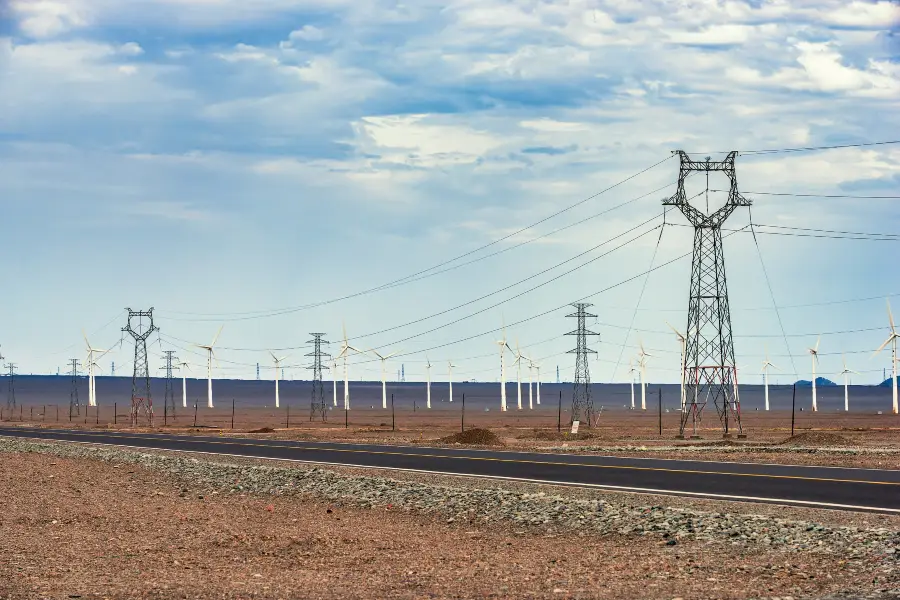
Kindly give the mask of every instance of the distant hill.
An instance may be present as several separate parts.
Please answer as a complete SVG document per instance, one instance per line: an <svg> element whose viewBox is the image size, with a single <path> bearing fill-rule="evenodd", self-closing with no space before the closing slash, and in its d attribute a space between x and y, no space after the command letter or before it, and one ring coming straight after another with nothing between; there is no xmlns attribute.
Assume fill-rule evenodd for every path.
<svg viewBox="0 0 900 600"><path fill-rule="evenodd" d="M826 378L822 377L816 377L816 387L823 387L836 386L836 383ZM811 380L798 380L795 385L798 387L812 387Z"/></svg>
<svg viewBox="0 0 900 600"><path fill-rule="evenodd" d="M892 387L892 378L888 378L883 381L883 382L879 384L879 386L886 387ZM900 381L900 376L897 377L899 383Z"/></svg>

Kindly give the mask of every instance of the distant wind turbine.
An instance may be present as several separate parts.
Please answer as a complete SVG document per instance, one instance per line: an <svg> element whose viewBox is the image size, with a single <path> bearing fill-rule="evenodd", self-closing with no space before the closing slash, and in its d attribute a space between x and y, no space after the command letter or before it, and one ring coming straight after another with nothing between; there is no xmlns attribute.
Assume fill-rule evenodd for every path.
<svg viewBox="0 0 900 600"><path fill-rule="evenodd" d="M182 368L183 388L183 407L187 409L186 379L186 369L190 370L189 362L183 361L178 365Z"/></svg>
<svg viewBox="0 0 900 600"><path fill-rule="evenodd" d="M769 393L768 370L771 366L771 368L779 369L780 368L770 362L768 357L768 353L766 351L766 356L762 366L762 372L764 375L764 382L765 404L765 411L770 411Z"/></svg>
<svg viewBox="0 0 900 600"><path fill-rule="evenodd" d="M505 379L505 351L509 348L505 334L505 323L502 329L502 339L495 342L499 346L500 356L500 380L501 402L501 411L507 411L507 403Z"/></svg>
<svg viewBox="0 0 900 600"><path fill-rule="evenodd" d="M818 360L818 349L821 336L820 335L814 348L808 348L808 352L810 353L812 362L812 411L817 412L817 395L816 380L817 376L816 372L816 368Z"/></svg>
<svg viewBox="0 0 900 600"><path fill-rule="evenodd" d="M529 368L528 396L529 398L529 409L533 410L534 407L533 400L532 388L533 384L533 379L534 363L528 358Z"/></svg>
<svg viewBox="0 0 900 600"><path fill-rule="evenodd" d="M449 402L453 403L453 384L452 369L456 366L450 361L448 361L448 372L449 394Z"/></svg>
<svg viewBox="0 0 900 600"><path fill-rule="evenodd" d="M517 368L517 409L522 411L522 398L521 375L521 363L522 359L528 360L526 359L528 358L521 354L518 338L516 341L516 349L514 353L515 359L514 363Z"/></svg>
<svg viewBox="0 0 900 600"><path fill-rule="evenodd" d="M629 362L630 383L631 393L631 410L635 410L635 403L634 380L634 374L636 370L633 364L633 359L630 359Z"/></svg>
<svg viewBox="0 0 900 600"><path fill-rule="evenodd" d="M349 346L345 324L342 322L343 336L342 348L337 358L343 358L344 376L344 406L345 410L350 410L349 380L349 376L348 372L347 359L349 351L352 350L357 353L361 353L361 351L350 345Z"/></svg>
<svg viewBox="0 0 900 600"><path fill-rule="evenodd" d="M844 355L842 354L843 369L840 374L844 377L845 405L845 412L849 412L849 394L848 390L849 382L849 376L851 373L858 374L860 373L850 369L849 370L846 364L846 360Z"/></svg>
<svg viewBox="0 0 900 600"><path fill-rule="evenodd" d="M269 352L273 359L275 364L275 407L280 408L279 381L279 375L280 363L285 360L289 356L286 356L279 358L274 355L271 351Z"/></svg>
<svg viewBox="0 0 900 600"><path fill-rule="evenodd" d="M397 352L391 353L387 355L383 356L373 349L369 351L379 358L381 362L382 386L382 408L385 409L387 408L386 392L386 378L385 363L387 359L397 354Z"/></svg>
<svg viewBox="0 0 900 600"><path fill-rule="evenodd" d="M892 314L889 301L886 300L890 326L890 334L886 341L876 350L874 354L878 354L882 350L890 343L892 347L892 414L898 414L898 394L897 371L897 366L899 358L897 352L897 340L900 339L900 334L897 333Z"/></svg>
<svg viewBox="0 0 900 600"><path fill-rule="evenodd" d="M210 345L204 345L196 344L194 346L207 350L208 356L208 408L213 408L212 376L211 374L213 358L215 358L218 367L218 361L214 353L214 348L224 326L223 324L219 329L212 341Z"/></svg>
<svg viewBox="0 0 900 600"><path fill-rule="evenodd" d="M540 398L541 377L540 374L541 365L535 362L535 368L537 372L536 391L536 403L539 407L541 403Z"/></svg>
<svg viewBox="0 0 900 600"><path fill-rule="evenodd" d="M645 351L641 342L639 342L639 361L641 381L641 409L645 411L646 409L646 377L645 372L646 362L646 358L654 356Z"/></svg>
<svg viewBox="0 0 900 600"><path fill-rule="evenodd" d="M427 389L426 406L429 410L431 407L431 385L430 370L432 366L426 352L426 367Z"/></svg>
<svg viewBox="0 0 900 600"><path fill-rule="evenodd" d="M97 406L96 395L96 387L95 382L94 367L98 366L95 361L110 351L108 350L98 349L91 346L84 330L82 332L87 348L88 355L87 360L89 375L89 406ZM100 354L95 357L96 352Z"/></svg>
<svg viewBox="0 0 900 600"><path fill-rule="evenodd" d="M684 377L686 354L685 349L686 343L686 339L684 335L680 333L677 329L666 321L666 323L676 335L680 343L681 357L680 363L681 367L680 372L680 388L681 410L684 411L686 402L685 393L685 381Z"/></svg>

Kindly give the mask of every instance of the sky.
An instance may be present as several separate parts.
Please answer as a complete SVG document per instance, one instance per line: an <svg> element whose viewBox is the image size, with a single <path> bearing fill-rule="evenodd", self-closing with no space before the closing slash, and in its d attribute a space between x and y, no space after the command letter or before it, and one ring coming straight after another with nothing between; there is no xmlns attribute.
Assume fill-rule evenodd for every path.
<svg viewBox="0 0 900 600"><path fill-rule="evenodd" d="M153 311L159 332L149 336L150 370L158 374L163 350L172 350L203 374L206 355L192 344L208 344L220 329L215 377L273 376L271 349L285 358L286 378L309 378L309 332L323 332L337 355L343 327L355 349L400 353L384 367L393 381L402 363L408 380L424 380L430 360L432 380L460 379L497 380L502 325L510 346L541 366L542 380L571 379L574 371L572 301L591 301L591 376L594 381L629 381L629 362L643 343L648 381L677 382L680 345L666 323L685 330L693 230L678 212L663 213L662 200L676 191L680 149L699 159L735 150L738 187L753 204L728 218L724 242L737 360L744 382L757 383L766 352L778 368L773 380L810 378L809 348L821 335L818 374L838 380L844 353L855 383L878 383L891 359L871 354L888 335L887 296L900 317L898 241L775 227L892 234L900 233L900 143L760 154L753 150L862 144L900 139L900 6L883 0L709 0L585 1L423 0L408 4L360 0L0 0L0 201L3 211L4 293L0 294L0 353L22 373L65 373L68 359L85 355L84 329L95 348L115 348L98 362L104 373L131 374L134 345L123 333L128 308ZM350 379L378 379L378 358L350 352ZM686 182L688 194L706 202L700 175ZM713 174L709 189L727 189L727 178ZM722 203L722 192L709 192L709 203Z"/></svg>

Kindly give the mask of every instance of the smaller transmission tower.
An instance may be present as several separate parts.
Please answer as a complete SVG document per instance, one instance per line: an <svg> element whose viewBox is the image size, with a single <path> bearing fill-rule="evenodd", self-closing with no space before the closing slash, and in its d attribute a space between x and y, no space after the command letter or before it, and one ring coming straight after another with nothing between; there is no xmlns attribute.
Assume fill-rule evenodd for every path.
<svg viewBox="0 0 900 600"><path fill-rule="evenodd" d="M314 361L312 366L306 367L313 370L313 382L310 410L310 421L313 421L318 415L324 423L327 419L327 410L324 393L324 389L322 377L322 370L329 368L323 364L323 357L330 357L330 354L322 353L322 345L331 343L322 339L325 333L311 333L314 339L307 342L314 344L314 351L305 355L313 357Z"/></svg>
<svg viewBox="0 0 900 600"><path fill-rule="evenodd" d="M80 416L80 404L78 392L78 372L79 362L77 358L70 359L71 371L71 381L70 398L69 415L70 421L73 416Z"/></svg>
<svg viewBox="0 0 900 600"><path fill-rule="evenodd" d="M586 308L593 305L586 303L575 303L576 313L570 314L567 318L573 317L577 318L577 329L567 334L576 336L576 348L568 352L576 354L576 364L571 415L571 421L584 419L590 428L593 415L593 402L591 394L591 383L589 369L588 354L597 354L594 350L587 348L587 335L599 335L594 332L588 330L586 326L586 318L598 316L586 312Z"/></svg>
<svg viewBox="0 0 900 600"><path fill-rule="evenodd" d="M174 421L176 417L175 408L175 394L173 384L173 369L178 368L176 362L179 358L174 355L174 351L169 350L163 352L165 357L166 364L160 369L165 369L166 373L165 386L164 409Z"/></svg>
<svg viewBox="0 0 900 600"><path fill-rule="evenodd" d="M112 361L111 366L111 376L114 377L115 377L115 361Z"/></svg>
<svg viewBox="0 0 900 600"><path fill-rule="evenodd" d="M153 323L153 310L152 306L148 311L134 311L128 308L128 323L121 331L131 334L135 341L135 352L132 388L131 424L132 428L137 425L139 414L143 412L147 417L149 426L153 426L153 412L146 341L153 332L159 330ZM132 326L132 320L137 320L136 328ZM145 324L144 319L149 319L149 325Z"/></svg>
<svg viewBox="0 0 900 600"><path fill-rule="evenodd" d="M15 409L17 404L16 402L15 389L15 373L16 365L13 363L7 363L8 373L8 385L7 409L11 411Z"/></svg>

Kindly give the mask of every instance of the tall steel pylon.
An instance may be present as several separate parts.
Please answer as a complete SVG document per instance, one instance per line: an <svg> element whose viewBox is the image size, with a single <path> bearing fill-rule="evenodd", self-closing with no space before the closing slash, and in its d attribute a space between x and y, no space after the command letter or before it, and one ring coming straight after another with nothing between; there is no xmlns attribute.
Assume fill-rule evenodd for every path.
<svg viewBox="0 0 900 600"><path fill-rule="evenodd" d="M589 369L588 354L597 354L594 350L587 348L587 335L598 335L594 332L587 330L585 318L598 316L586 312L586 308L593 305L588 303L574 303L577 312L566 316L577 318L577 329L567 334L576 336L576 348L567 352L576 354L575 382L573 392L571 415L571 422L576 420L581 421L583 417L588 427L590 427L593 419L593 400L591 394L591 383Z"/></svg>
<svg viewBox="0 0 900 600"><path fill-rule="evenodd" d="M164 409L168 415L174 420L176 418L175 407L175 394L173 384L173 369L178 368L176 362L179 358L174 355L174 351L168 350L163 352L165 357L166 364L161 368L166 370L165 386Z"/></svg>
<svg viewBox="0 0 900 600"><path fill-rule="evenodd" d="M721 230L722 225L738 206L750 206L751 202L739 194L735 170L736 151L729 152L723 161L710 161L709 156L702 161L694 161L684 152L679 150L680 166L678 189L673 197L663 200L664 205L676 206L695 228L684 363L685 403L681 416L679 437L683 437L688 423L692 424L694 437L706 405L712 400L719 416L725 437L730 437L732 428L736 426L739 436L743 436L740 418L740 407ZM703 212L690 204L686 197L684 181L693 172L701 172L707 175L707 211ZM723 172L730 180L727 202L720 208L710 214L708 204L709 172Z"/></svg>
<svg viewBox="0 0 900 600"><path fill-rule="evenodd" d="M132 386L131 417L130 422L132 427L137 426L139 414L143 412L147 417L149 426L153 427L153 412L146 340L153 332L159 330L153 323L153 310L152 306L148 311L134 311L127 307L128 321L126 327L122 328L123 332L129 333L135 340L135 353ZM132 319L137 319L137 329L132 327ZM144 324L144 318L149 319L149 327Z"/></svg>
<svg viewBox="0 0 900 600"><path fill-rule="evenodd" d="M322 352L322 345L331 343L322 339L325 333L311 333L314 339L307 342L314 344L314 351L305 355L313 357L314 361L312 366L306 367L313 370L313 382L310 410L310 421L313 421L318 415L324 423L327 419L327 408L324 393L324 389L322 377L322 370L329 368L323 364L323 357L327 357L331 355Z"/></svg>
<svg viewBox="0 0 900 600"><path fill-rule="evenodd" d="M78 392L78 372L79 362L77 358L70 359L71 371L71 385L70 394L69 417L70 421L73 416L80 416L80 404Z"/></svg>
<svg viewBox="0 0 900 600"><path fill-rule="evenodd" d="M7 363L9 381L8 379L7 409L11 411L16 408L15 383L15 373L16 365L13 363Z"/></svg>

